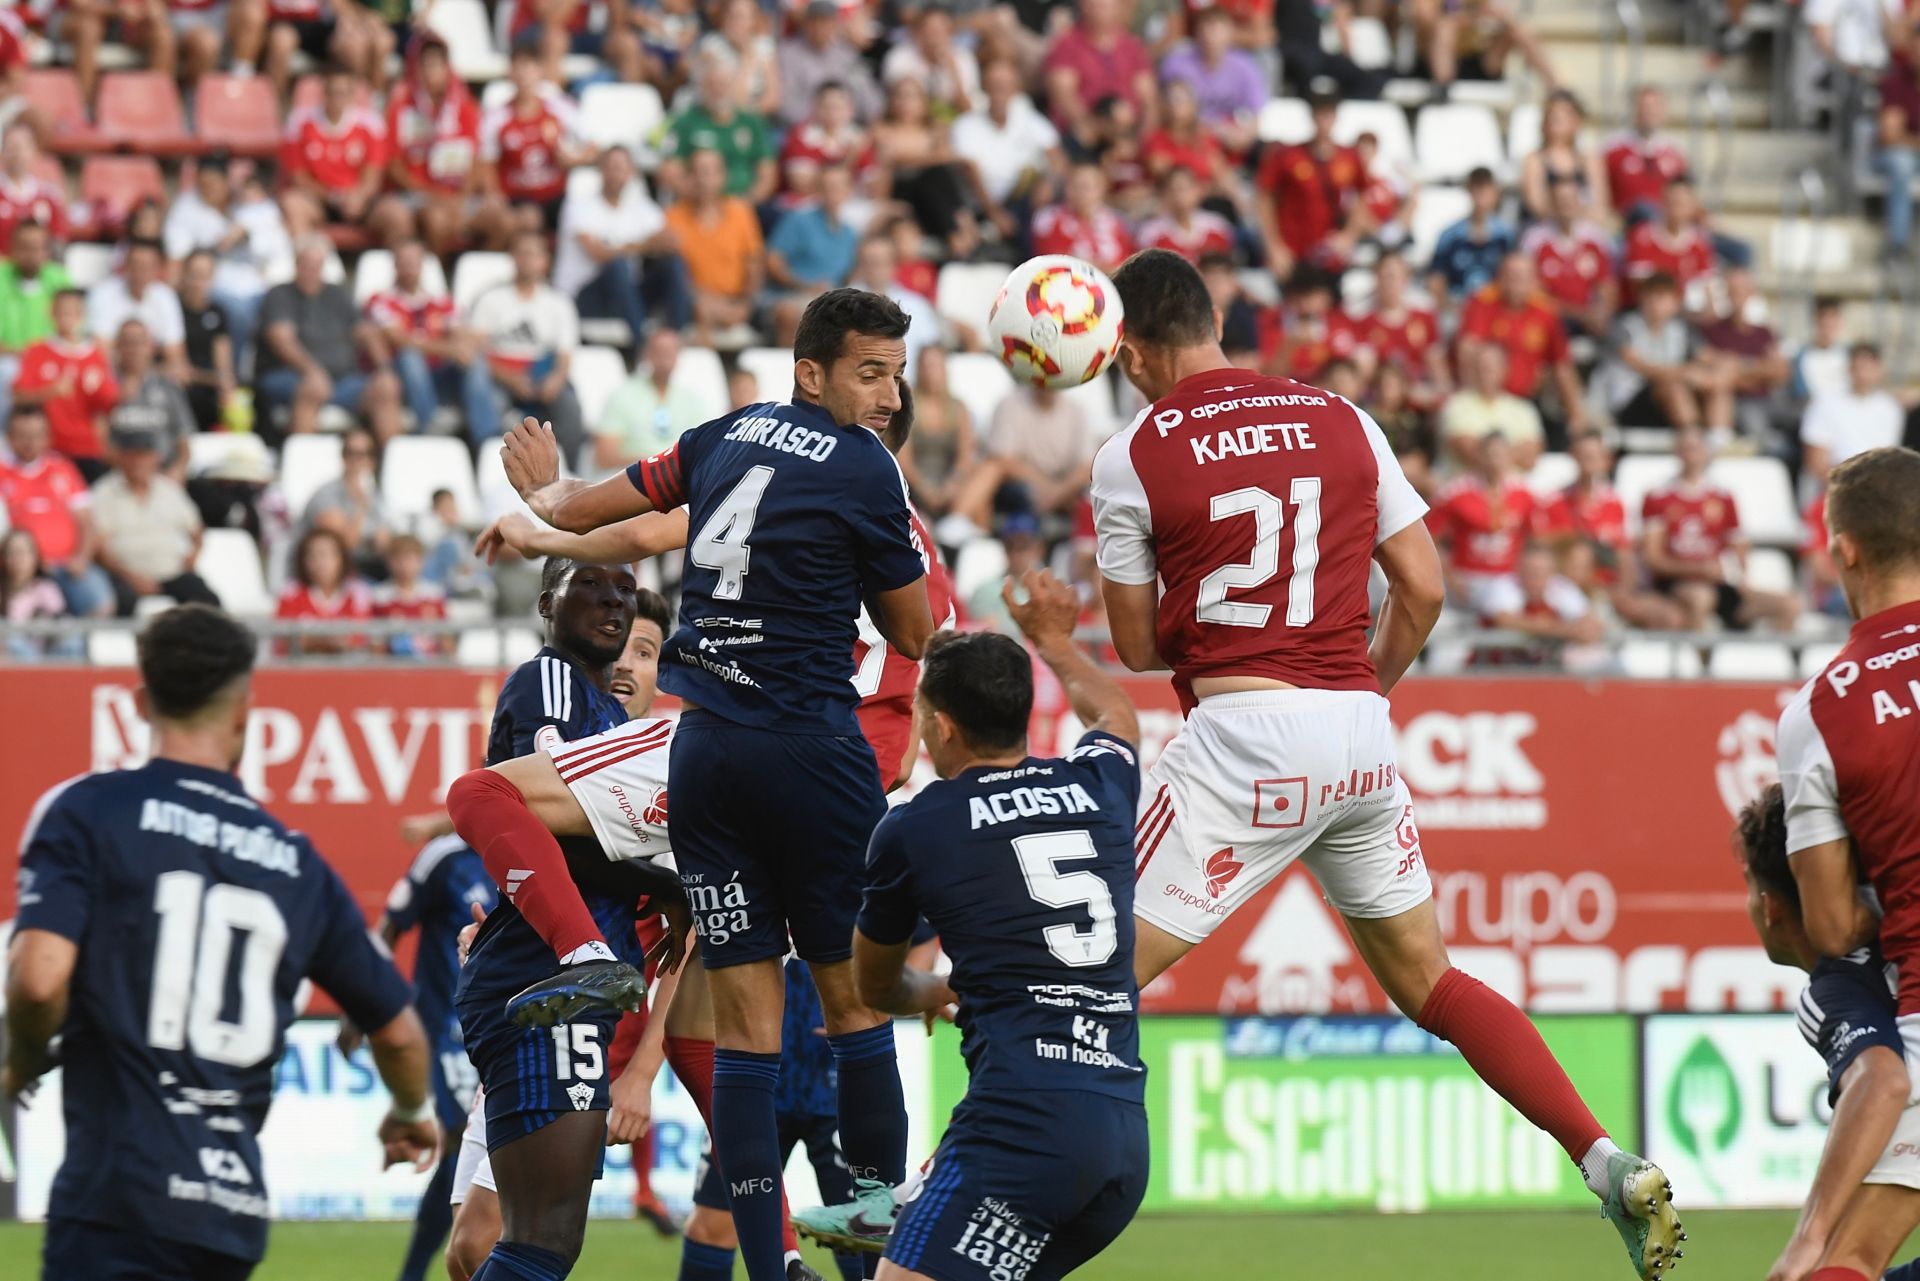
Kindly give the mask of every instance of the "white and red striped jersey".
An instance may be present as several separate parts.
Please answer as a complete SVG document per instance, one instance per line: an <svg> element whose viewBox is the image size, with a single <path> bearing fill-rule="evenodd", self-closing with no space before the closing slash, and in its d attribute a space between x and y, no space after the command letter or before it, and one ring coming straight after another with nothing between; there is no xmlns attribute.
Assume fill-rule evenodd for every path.
<svg viewBox="0 0 1920 1281"><path fill-rule="evenodd" d="M919 663L902 655L885 643L863 606L854 653L856 668L853 684L861 699L857 714L863 733L874 751L884 787L892 786L912 732L913 700L919 673ZM927 567L927 587L932 615L938 628L953 627L956 618L952 580L939 555L936 542L917 512L909 508L913 539Z"/></svg>
<svg viewBox="0 0 1920 1281"><path fill-rule="evenodd" d="M375 111L354 105L339 122L330 121L321 108L297 109L289 118L281 163L284 172L305 174L327 191L344 192L354 189L368 169L384 171L388 158L388 140L384 123Z"/></svg>
<svg viewBox="0 0 1920 1281"><path fill-rule="evenodd" d="M1302 383L1230 367L1187 377L1102 448L1093 467L1092 489L1100 571L1116 583L1161 586L1156 629L1159 655L1171 666L1183 704L1192 705L1191 680L1198 676L1257 675L1315 689L1379 691L1377 676L1367 651L1368 579L1375 547L1423 516L1427 506L1408 482L1377 424L1351 402Z"/></svg>
<svg viewBox="0 0 1920 1281"><path fill-rule="evenodd" d="M1882 913L1880 946L1899 971L1898 1006L1902 1018L1920 1011L1920 726L1920 601L1909 601L1857 621L1843 650L1784 708L1778 725L1777 756L1785 796L1788 855L1831 842L1850 839L1860 871L1877 895Z"/></svg>

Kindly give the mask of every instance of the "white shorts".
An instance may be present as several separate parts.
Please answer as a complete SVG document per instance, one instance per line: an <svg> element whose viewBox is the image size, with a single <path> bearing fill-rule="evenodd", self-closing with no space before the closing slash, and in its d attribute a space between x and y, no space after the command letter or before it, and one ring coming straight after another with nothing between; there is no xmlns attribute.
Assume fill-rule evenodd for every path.
<svg viewBox="0 0 1920 1281"><path fill-rule="evenodd" d="M663 719L640 719L590 737L547 748L562 779L581 806L603 851L613 861L648 861L676 871L667 828L667 775L670 744L675 722Z"/></svg>
<svg viewBox="0 0 1920 1281"><path fill-rule="evenodd" d="M224 40L228 27L228 4L222 3L202 9L192 10L171 9L169 15L173 31L178 35L184 35L197 30L211 30Z"/></svg>
<svg viewBox="0 0 1920 1281"><path fill-rule="evenodd" d="M1335 910L1350 917L1385 918L1406 912L1432 896L1409 795L1396 769L1388 700L1363 691L1276 690L1214 696L1201 701L1145 779L1136 834L1136 915L1191 944L1204 941L1222 920L1281 875L1297 858L1306 864Z"/></svg>
<svg viewBox="0 0 1920 1281"><path fill-rule="evenodd" d="M1862 1181L1869 1184L1889 1184L1920 1190L1920 1015L1907 1015L1898 1020L1910 1083L1908 1105L1901 1114L1886 1148Z"/></svg>
<svg viewBox="0 0 1920 1281"><path fill-rule="evenodd" d="M471 1187L491 1191L497 1191L492 1174L486 1136L486 1122L483 1090L476 1090L474 1101L461 1141L449 1203L457 1207L465 1200Z"/></svg>

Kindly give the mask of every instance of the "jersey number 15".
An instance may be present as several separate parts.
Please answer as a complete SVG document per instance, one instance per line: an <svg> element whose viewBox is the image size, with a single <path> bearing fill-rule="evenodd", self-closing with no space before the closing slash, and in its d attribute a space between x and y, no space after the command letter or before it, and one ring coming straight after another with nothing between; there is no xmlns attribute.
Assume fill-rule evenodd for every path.
<svg viewBox="0 0 1920 1281"><path fill-rule="evenodd" d="M1214 523L1250 514L1255 518L1255 536L1250 560L1221 566L1201 580L1196 594L1196 619L1202 623L1254 628L1267 627L1273 608L1272 604L1228 599L1231 591L1250 591L1266 584L1279 573L1279 541L1284 522L1283 502L1262 487L1245 487L1212 497L1209 516ZM1321 478L1303 476L1292 479L1289 497L1296 506L1292 571L1286 590L1286 624L1290 627L1307 627L1314 617L1314 578L1319 556Z"/></svg>

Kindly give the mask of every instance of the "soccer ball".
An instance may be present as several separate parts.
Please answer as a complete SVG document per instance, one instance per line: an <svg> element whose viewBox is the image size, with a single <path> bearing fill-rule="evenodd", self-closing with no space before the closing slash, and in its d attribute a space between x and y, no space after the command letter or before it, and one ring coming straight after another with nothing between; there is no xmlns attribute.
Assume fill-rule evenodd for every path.
<svg viewBox="0 0 1920 1281"><path fill-rule="evenodd" d="M1123 310L1114 284L1102 271L1082 260L1062 254L1033 257L1012 271L996 299L988 320L988 341L1018 383L1061 389L1083 384L1104 373L1114 359L1123 335Z"/></svg>

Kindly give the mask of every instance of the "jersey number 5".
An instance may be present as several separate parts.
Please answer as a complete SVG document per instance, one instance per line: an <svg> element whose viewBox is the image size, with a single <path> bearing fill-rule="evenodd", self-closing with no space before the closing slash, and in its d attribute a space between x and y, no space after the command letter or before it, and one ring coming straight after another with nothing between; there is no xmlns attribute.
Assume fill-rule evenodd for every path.
<svg viewBox="0 0 1920 1281"><path fill-rule="evenodd" d="M252 1066L272 1053L276 1032L274 979L289 935L285 920L272 898L260 891L224 882L208 886L200 873L176 869L157 877L154 906L160 920L152 973L148 1029L149 1045L166 1051L190 1048L195 1057L230 1066ZM234 935L244 935L237 976L237 1006L233 1021L221 1018L233 967Z"/></svg>
<svg viewBox="0 0 1920 1281"><path fill-rule="evenodd" d="M737 600L741 598L751 553L749 541L757 516L757 509L775 470L771 466L759 465L749 469L713 512L689 546L689 559L698 567L715 571L719 577L711 596L717 600Z"/></svg>
<svg viewBox="0 0 1920 1281"><path fill-rule="evenodd" d="M1061 863L1097 859L1097 852L1086 829L1016 837L1011 841L1031 898L1042 905L1055 908L1084 907L1092 923L1086 928L1067 923L1048 925L1042 934L1052 955L1065 965L1078 968L1107 963L1116 949L1115 911L1109 887L1094 871L1060 871Z"/></svg>
<svg viewBox="0 0 1920 1281"><path fill-rule="evenodd" d="M1229 600L1229 591L1258 589L1279 573L1278 541L1284 522L1284 503L1261 487L1246 487L1212 497L1210 518L1214 523L1252 513L1255 519L1255 537L1250 561L1225 565L1208 574L1197 587L1196 616L1201 623L1257 628L1266 627L1272 612L1271 604ZM1287 591L1286 625L1303 628L1312 622L1314 611L1313 581L1319 554L1321 480L1317 477L1294 477L1289 496L1296 507L1292 572Z"/></svg>

